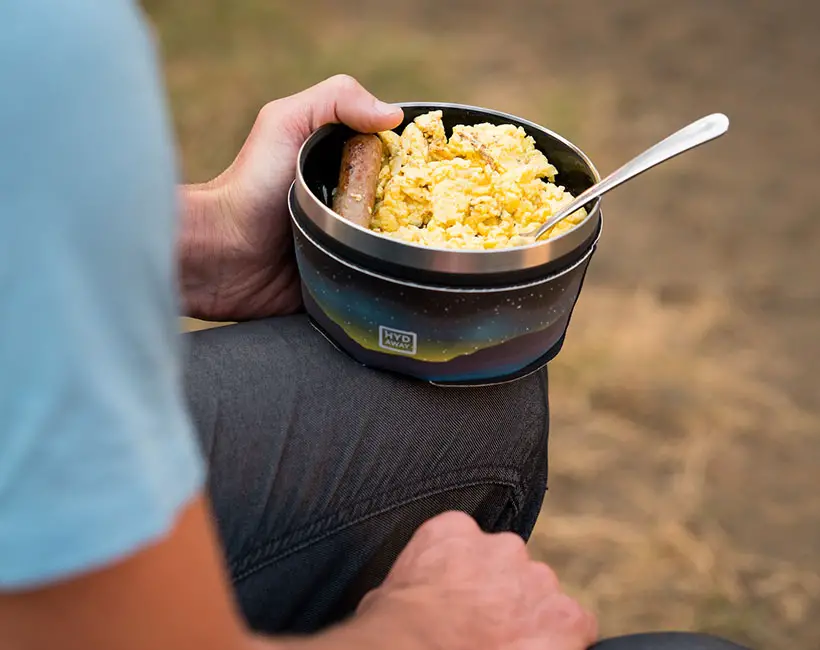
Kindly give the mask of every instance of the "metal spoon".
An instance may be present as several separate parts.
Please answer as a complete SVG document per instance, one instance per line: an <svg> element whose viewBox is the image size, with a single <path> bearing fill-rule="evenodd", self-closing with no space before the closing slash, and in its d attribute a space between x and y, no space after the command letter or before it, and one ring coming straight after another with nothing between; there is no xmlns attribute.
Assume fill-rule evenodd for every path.
<svg viewBox="0 0 820 650"><path fill-rule="evenodd" d="M586 204L627 181L655 166L686 151L694 148L722 135L728 130L729 120L725 114L716 113L700 119L674 133L637 156L596 184L587 189L538 228L527 233L521 233L519 237L536 241L552 227L581 208Z"/></svg>

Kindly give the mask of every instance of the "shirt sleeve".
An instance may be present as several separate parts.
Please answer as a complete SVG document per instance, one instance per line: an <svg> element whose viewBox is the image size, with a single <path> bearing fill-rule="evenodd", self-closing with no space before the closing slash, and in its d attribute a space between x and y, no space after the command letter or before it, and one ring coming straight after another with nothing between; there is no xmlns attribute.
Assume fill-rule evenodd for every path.
<svg viewBox="0 0 820 650"><path fill-rule="evenodd" d="M176 162L150 33L131 0L28 0L0 4L0 223L0 591L47 583L115 562L169 532L179 510L200 490L205 470L186 410L181 384L175 261Z"/></svg>

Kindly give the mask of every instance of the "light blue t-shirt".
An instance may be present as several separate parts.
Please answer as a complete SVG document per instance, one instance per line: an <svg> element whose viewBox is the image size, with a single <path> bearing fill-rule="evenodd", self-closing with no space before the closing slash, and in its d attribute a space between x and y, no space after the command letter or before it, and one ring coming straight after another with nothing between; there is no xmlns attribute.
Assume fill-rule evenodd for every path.
<svg viewBox="0 0 820 650"><path fill-rule="evenodd" d="M43 584L112 563L167 534L180 510L202 486L204 469L182 395L174 251L176 231L176 161L152 34L137 6L129 0L7 0L0 3L0 591Z"/></svg>

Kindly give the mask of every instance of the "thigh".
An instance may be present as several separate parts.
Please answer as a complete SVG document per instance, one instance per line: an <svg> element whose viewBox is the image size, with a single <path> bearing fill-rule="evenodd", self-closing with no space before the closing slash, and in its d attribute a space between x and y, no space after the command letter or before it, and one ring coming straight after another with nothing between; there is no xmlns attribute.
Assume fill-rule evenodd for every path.
<svg viewBox="0 0 820 650"><path fill-rule="evenodd" d="M349 613L363 593L379 583L414 530L429 517L452 508L470 512L485 530L512 530L527 538L536 519L546 487L548 418L546 373L539 373L512 384L472 389L441 388L364 368L337 351L300 316L247 323L189 334L185 376L190 405L209 464L209 490L237 593L246 616L255 628L267 631L312 631Z"/></svg>

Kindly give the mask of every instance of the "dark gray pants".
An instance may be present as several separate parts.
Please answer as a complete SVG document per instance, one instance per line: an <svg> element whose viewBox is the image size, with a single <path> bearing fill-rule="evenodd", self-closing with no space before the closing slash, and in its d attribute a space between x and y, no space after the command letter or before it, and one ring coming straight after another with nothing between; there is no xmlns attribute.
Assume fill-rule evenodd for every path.
<svg viewBox="0 0 820 650"><path fill-rule="evenodd" d="M303 315L205 330L187 335L186 385L193 414L209 464L209 490L238 598L249 623L257 630L271 632L310 632L349 615L364 593L378 584L420 523L445 510L456 509L470 513L485 531L513 530L527 539L540 510L547 481L548 408L546 371L508 385L473 389L441 388L365 369L332 348ZM659 649L723 649L731 646L681 644L680 639ZM650 647L632 644L628 650Z"/></svg>

